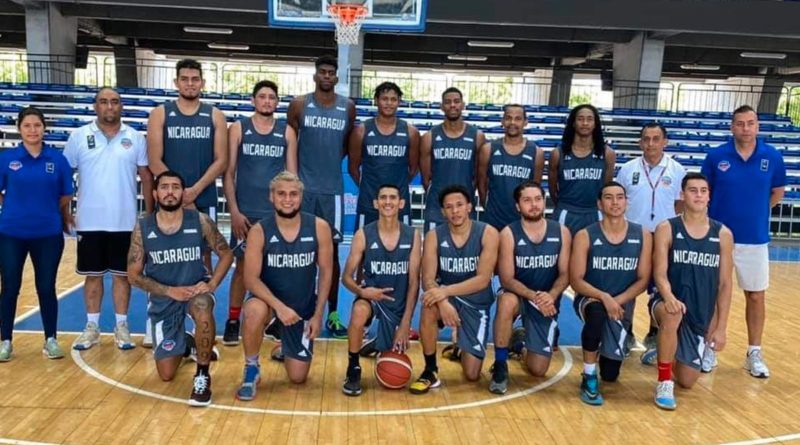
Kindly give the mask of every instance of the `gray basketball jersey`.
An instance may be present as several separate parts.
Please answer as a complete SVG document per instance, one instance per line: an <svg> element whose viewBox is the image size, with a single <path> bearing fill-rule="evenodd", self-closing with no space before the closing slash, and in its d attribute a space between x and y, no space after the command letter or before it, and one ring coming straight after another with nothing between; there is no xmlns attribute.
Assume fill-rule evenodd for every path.
<svg viewBox="0 0 800 445"><path fill-rule="evenodd" d="M407 201L402 214L410 214L409 179L408 167L409 147L410 142L407 122L398 118L393 134L387 135L381 134L373 118L364 122L364 136L362 146L361 180L359 186L357 209L360 213L375 212L372 201L377 197L378 187L383 184L393 184L400 188L401 198Z"/></svg>
<svg viewBox="0 0 800 445"><path fill-rule="evenodd" d="M182 114L175 101L169 101L164 104L165 117L163 139L163 160L169 169L180 174L188 188L196 183L205 173L214 160L214 141L213 108L210 104L201 103L197 112L193 115L189 116ZM194 202L198 208L214 207L217 203L217 188L215 182L203 190Z"/></svg>
<svg viewBox="0 0 800 445"><path fill-rule="evenodd" d="M507 152L501 138L491 142L491 151L489 160L488 175L489 182L487 204L483 220L500 230L519 218L513 195L514 189L520 184L534 177L534 163L537 150L534 142L528 140L524 149L520 154L512 155Z"/></svg>
<svg viewBox="0 0 800 445"><path fill-rule="evenodd" d="M449 138L440 124L431 128L432 160L432 174L431 181L426 198L426 205L425 212L426 218L442 219L439 202L439 192L450 185L457 184L466 187L472 197L474 194L474 185L476 162L476 155L475 140L477 136L477 128L466 123L463 134L457 138Z"/></svg>
<svg viewBox="0 0 800 445"><path fill-rule="evenodd" d="M290 242L285 239L278 228L274 213L259 222L264 232L264 247L262 269L260 277L263 282L278 299L292 309L304 320L310 319L313 315L315 309L316 299L317 257L318 245L316 230L316 216L300 211L300 229L296 238Z"/></svg>
<svg viewBox="0 0 800 445"><path fill-rule="evenodd" d="M173 234L166 234L159 229L155 213L140 219L140 226L145 260L144 269L144 275L166 286L191 286L203 280L206 274L202 253L205 242L203 238L202 228L198 211L184 208L182 224L179 230ZM150 294L151 309L158 312L160 307L171 304L174 300L164 295L158 295Z"/></svg>
<svg viewBox="0 0 800 445"><path fill-rule="evenodd" d="M462 282L477 275L478 260L482 252L482 237L487 224L477 221L471 221L472 225L468 239L462 247L456 247L447 224L436 227L436 232L438 244L438 264L437 281L442 285L450 285ZM486 288L472 294L457 297L464 302L475 307L489 307L494 301L494 294L490 283Z"/></svg>
<svg viewBox="0 0 800 445"><path fill-rule="evenodd" d="M557 221L545 220L547 225L544 237L538 244L532 241L522 227L522 222L518 220L510 224L514 240L515 278L530 289L548 292L558 277L558 262L562 244L561 227Z"/></svg>
<svg viewBox="0 0 800 445"><path fill-rule="evenodd" d="M304 184L306 191L314 193L329 195L341 195L343 191L343 176L341 166L347 129L351 123L347 109L349 99L340 95L336 95L335 104L331 107L324 107L316 102L313 93L309 93L304 98L303 112L299 122L298 137L298 145L299 175Z"/></svg>
<svg viewBox="0 0 800 445"><path fill-rule="evenodd" d="M710 228L704 237L697 239L692 238L688 233L681 217L677 216L668 220L672 230L672 246L669 254L668 277L672 291L678 300L684 303L687 309L684 319L697 333L705 333L714 314L719 284L720 250L720 240L719 235L722 225L718 222L709 218Z"/></svg>
<svg viewBox="0 0 800 445"><path fill-rule="evenodd" d="M637 268L642 246L642 226L628 221L628 229L624 240L618 244L611 244L604 235L599 222L586 227L588 233L590 246L587 261L585 280L594 287L615 296L623 292L637 280Z"/></svg>
<svg viewBox="0 0 800 445"><path fill-rule="evenodd" d="M367 287L388 288L393 288L392 296L394 301L385 300L378 303L395 313L402 314L405 309L409 278L408 278L410 259L414 238L414 228L400 222L400 237L397 245L392 251L388 250L382 242L379 234L377 221L364 226L364 235L366 241L364 259L364 282Z"/></svg>
<svg viewBox="0 0 800 445"><path fill-rule="evenodd" d="M269 215L273 207L269 199L269 185L272 178L285 169L286 153L286 144L285 133L287 125L286 120L275 120L272 130L269 134L259 134L254 126L251 117L240 120L242 133L236 169L236 198L240 211L250 219L262 219Z"/></svg>
<svg viewBox="0 0 800 445"><path fill-rule="evenodd" d="M572 154L564 155L562 150L559 164L558 179L558 206L571 211L597 211L597 196L604 183L605 165L605 159L592 153L586 157L580 158Z"/></svg>

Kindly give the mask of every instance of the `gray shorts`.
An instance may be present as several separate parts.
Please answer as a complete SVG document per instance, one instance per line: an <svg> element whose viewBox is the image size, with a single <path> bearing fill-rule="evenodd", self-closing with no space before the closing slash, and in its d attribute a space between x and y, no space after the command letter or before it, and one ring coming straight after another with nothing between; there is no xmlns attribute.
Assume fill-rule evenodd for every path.
<svg viewBox="0 0 800 445"><path fill-rule="evenodd" d="M229 244L234 254L235 258L239 259L244 257L246 246L246 240L239 240L231 229L230 239ZM260 219L248 217L248 220L251 226L257 224Z"/></svg>
<svg viewBox="0 0 800 445"><path fill-rule="evenodd" d="M338 243L342 241L342 234L344 214L344 202L343 195L339 194L320 194L304 191L301 209L305 212L310 213L325 220L331 226L333 242Z"/></svg>
<svg viewBox="0 0 800 445"><path fill-rule="evenodd" d="M600 211L596 209L583 211L568 210L560 207L556 207L553 212L553 219L566 226L573 236L580 230L596 222L600 221L601 217Z"/></svg>
<svg viewBox="0 0 800 445"><path fill-rule="evenodd" d="M481 360L485 359L487 340L488 340L490 307L485 307L475 306L460 297L452 297L449 301L453 304L458 312L461 324L458 330L458 346L462 351L470 354Z"/></svg>
<svg viewBox="0 0 800 445"><path fill-rule="evenodd" d="M285 357L296 360L306 362L310 362L313 356L313 341L308 338L305 333L309 322L308 320L302 320L290 326L284 326L278 319L277 321L280 334L282 351Z"/></svg>
<svg viewBox="0 0 800 445"><path fill-rule="evenodd" d="M153 337L153 353L156 360L160 360L172 357L183 356L186 350L186 319L188 315L187 308L189 302L180 302L173 300L169 301L161 300L158 305L148 304L148 321L151 325Z"/></svg>
<svg viewBox="0 0 800 445"><path fill-rule="evenodd" d="M704 332L698 332L689 325L686 321L682 321L679 326L677 334L678 340L675 360L687 366L697 370L701 370L702 359L706 345ZM648 300L648 307L649 313L653 320L656 320L654 314L657 305L663 303L663 299L658 295Z"/></svg>
<svg viewBox="0 0 800 445"><path fill-rule="evenodd" d="M371 326L372 321L377 319L378 323L375 347L377 351L382 352L393 349L394 345L394 337L397 329L402 319L404 312L397 313L391 310L380 302L362 299L370 303L371 309L371 315L367 322L365 327ZM358 298L354 301L362 300Z"/></svg>
<svg viewBox="0 0 800 445"><path fill-rule="evenodd" d="M626 340L630 326L625 320L613 320L606 318L601 336L601 340L599 354L611 360L622 361L629 351L626 345ZM598 304L602 306L600 301L580 295L577 295L574 300L573 305L578 316L581 320L585 322L584 313L585 308L590 304ZM627 313L631 302L624 306Z"/></svg>
<svg viewBox="0 0 800 445"><path fill-rule="evenodd" d="M525 330L525 347L527 351L539 355L548 357L552 356L552 352L557 326L557 313L555 317L547 317L543 315L532 301L519 297L520 310L520 314Z"/></svg>

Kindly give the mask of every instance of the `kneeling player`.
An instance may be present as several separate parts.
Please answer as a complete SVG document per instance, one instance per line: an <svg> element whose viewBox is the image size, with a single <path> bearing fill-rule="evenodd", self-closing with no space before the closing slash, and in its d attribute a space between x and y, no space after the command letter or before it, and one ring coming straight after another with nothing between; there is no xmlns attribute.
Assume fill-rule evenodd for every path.
<svg viewBox="0 0 800 445"><path fill-rule="evenodd" d="M733 235L729 229L706 215L710 196L709 185L705 177L698 173L689 173L683 178L681 196L684 203L684 214L663 222L657 227L654 244L654 278L659 291L649 303L651 313L659 326L657 342L658 380L654 403L661 408L671 410L676 408L672 379L673 365L675 381L684 388L691 388L700 375L704 348L709 347L721 352L726 342L726 331L731 299Z"/></svg>
<svg viewBox="0 0 800 445"><path fill-rule="evenodd" d="M470 219L472 197L464 186L456 185L445 187L439 195L439 204L448 223L429 231L425 237L422 263L423 303L420 326L421 339L425 361L425 368L418 380L411 385L410 390L413 394L423 394L441 384L437 376L436 347L440 321L445 325L457 330L458 344L462 351L461 358L462 369L467 380L475 382L479 379L487 342L489 322L489 311L494 299L491 281L497 260L498 234L494 228L484 223Z"/></svg>
<svg viewBox="0 0 800 445"><path fill-rule="evenodd" d="M353 306L348 333L349 357L347 374L342 389L346 395L356 396L361 394L361 368L359 362L359 352L365 329L375 317L379 321L377 338L373 339L376 351L381 352L393 349L402 353L408 348L410 327L419 287L419 275L421 244L420 236L414 228L399 221L399 214L405 203L397 186L385 184L379 187L373 205L378 211L379 219L361 228L354 235L349 256L343 274L343 285L356 296ZM363 261L364 286L359 286L354 278Z"/></svg>
<svg viewBox="0 0 800 445"><path fill-rule="evenodd" d="M270 198L274 208L274 213L253 226L247 234L244 277L245 285L252 295L244 304L243 341L245 360L243 381L237 393L237 399L250 401L255 397L257 384L260 380L259 353L271 308L277 316L283 353L285 357L284 365L290 381L294 383L304 383L309 372L313 349L313 341L320 332L324 308L331 281L333 248L330 226L322 219L300 211L304 185L294 173L284 171L273 178L270 184Z"/></svg>
<svg viewBox="0 0 800 445"><path fill-rule="evenodd" d="M508 382L508 349L514 318L520 313L525 329L526 365L531 374L538 377L544 376L550 363L557 323L559 297L568 285L568 270L571 240L569 230L554 220L543 219L546 202L543 188L537 182L527 181L516 187L512 195L521 218L501 230L498 269L503 292L499 295L494 328L495 360L489 389L492 393L505 394Z"/></svg>
<svg viewBox="0 0 800 445"><path fill-rule="evenodd" d="M233 261L232 251L212 220L205 214L182 207L184 180L176 173L166 170L157 177L153 194L158 203L158 211L140 220L132 233L127 270L131 284L148 292L148 321L152 329L157 372L162 380L169 381L173 379L183 358L188 356L196 343L197 369L193 383L193 389L189 403L194 406L205 406L211 404L211 396L209 366L215 339L214 300L213 292L224 278ZM206 271L201 250L210 245L219 258L210 281L204 281ZM185 332L184 323L188 313L196 323L195 340Z"/></svg>
<svg viewBox="0 0 800 445"><path fill-rule="evenodd" d="M598 198L598 206L602 213L603 219L576 233L570 258L570 282L576 293L574 307L578 315L584 322L581 337L584 365L580 394L581 400L589 405L601 405L604 400L600 392L596 369L599 355L600 375L605 382L617 381L623 360L627 352L626 338L630 325L624 318L625 311L633 310L632 300L644 291L650 278L652 241L651 234L637 224L629 222L625 219L627 200L625 189L617 182L608 182L601 188Z"/></svg>

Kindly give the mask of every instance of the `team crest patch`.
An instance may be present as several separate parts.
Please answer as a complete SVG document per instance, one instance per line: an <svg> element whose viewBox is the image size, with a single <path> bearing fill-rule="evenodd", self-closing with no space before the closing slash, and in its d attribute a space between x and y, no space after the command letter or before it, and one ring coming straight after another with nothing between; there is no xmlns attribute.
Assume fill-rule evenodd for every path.
<svg viewBox="0 0 800 445"><path fill-rule="evenodd" d="M166 351L172 351L176 345L175 340L171 340L167 339L169 340L164 340L161 344L161 348Z"/></svg>
<svg viewBox="0 0 800 445"><path fill-rule="evenodd" d="M718 169L723 172L726 172L730 167L730 163L727 161L720 161L718 164Z"/></svg>
<svg viewBox="0 0 800 445"><path fill-rule="evenodd" d="M638 172L634 172L632 176L632 185L638 185L640 178L640 173Z"/></svg>
<svg viewBox="0 0 800 445"><path fill-rule="evenodd" d="M87 135L87 143L88 149L95 149L96 147L96 143L95 136L93 135Z"/></svg>
<svg viewBox="0 0 800 445"><path fill-rule="evenodd" d="M760 165L761 172L762 171L768 171L769 167L769 160L767 159L762 159Z"/></svg>
<svg viewBox="0 0 800 445"><path fill-rule="evenodd" d="M46 172L49 173L54 173L55 169L55 164L51 162L46 162L45 164Z"/></svg>
<svg viewBox="0 0 800 445"><path fill-rule="evenodd" d="M668 176L664 176L663 178L662 176L661 183L664 185L662 186L669 187L672 183L672 178Z"/></svg>
<svg viewBox="0 0 800 445"><path fill-rule="evenodd" d="M19 161L13 161L11 162L10 162L8 167L13 171L15 171L19 170L23 166L21 162Z"/></svg>
<svg viewBox="0 0 800 445"><path fill-rule="evenodd" d="M122 138L121 140L121 144L124 149L126 149L126 150L131 148L133 144L131 139L127 138Z"/></svg>

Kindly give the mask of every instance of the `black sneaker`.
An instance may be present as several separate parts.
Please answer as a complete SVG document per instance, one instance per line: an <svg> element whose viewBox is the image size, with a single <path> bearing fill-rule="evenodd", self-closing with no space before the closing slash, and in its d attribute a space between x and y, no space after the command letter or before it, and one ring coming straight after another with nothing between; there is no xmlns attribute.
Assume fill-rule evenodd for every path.
<svg viewBox="0 0 800 445"><path fill-rule="evenodd" d="M194 376L193 383L193 389L189 401L189 406L202 407L207 406L211 404L211 400L212 392L210 388L211 384L210 376L201 373Z"/></svg>
<svg viewBox="0 0 800 445"><path fill-rule="evenodd" d="M273 317L267 324L264 331L264 336L273 340L274 341L280 341L280 331L277 317Z"/></svg>
<svg viewBox="0 0 800 445"><path fill-rule="evenodd" d="M373 338L366 340L362 345L359 351L359 355L362 357L375 357L378 353L376 346L377 337L373 337Z"/></svg>
<svg viewBox="0 0 800 445"><path fill-rule="evenodd" d="M240 321L237 319L231 319L226 322L224 333L222 341L223 345L228 346L235 346L239 344L240 340L239 336L240 334Z"/></svg>
<svg viewBox="0 0 800 445"><path fill-rule="evenodd" d="M507 392L508 382L508 365L506 361L496 361L492 367L492 378L490 382L489 389L490 392L496 394L504 394Z"/></svg>
<svg viewBox="0 0 800 445"><path fill-rule="evenodd" d="M348 369L346 377L342 387L342 390L345 395L352 396L358 396L362 393L361 378L361 367L359 366Z"/></svg>

